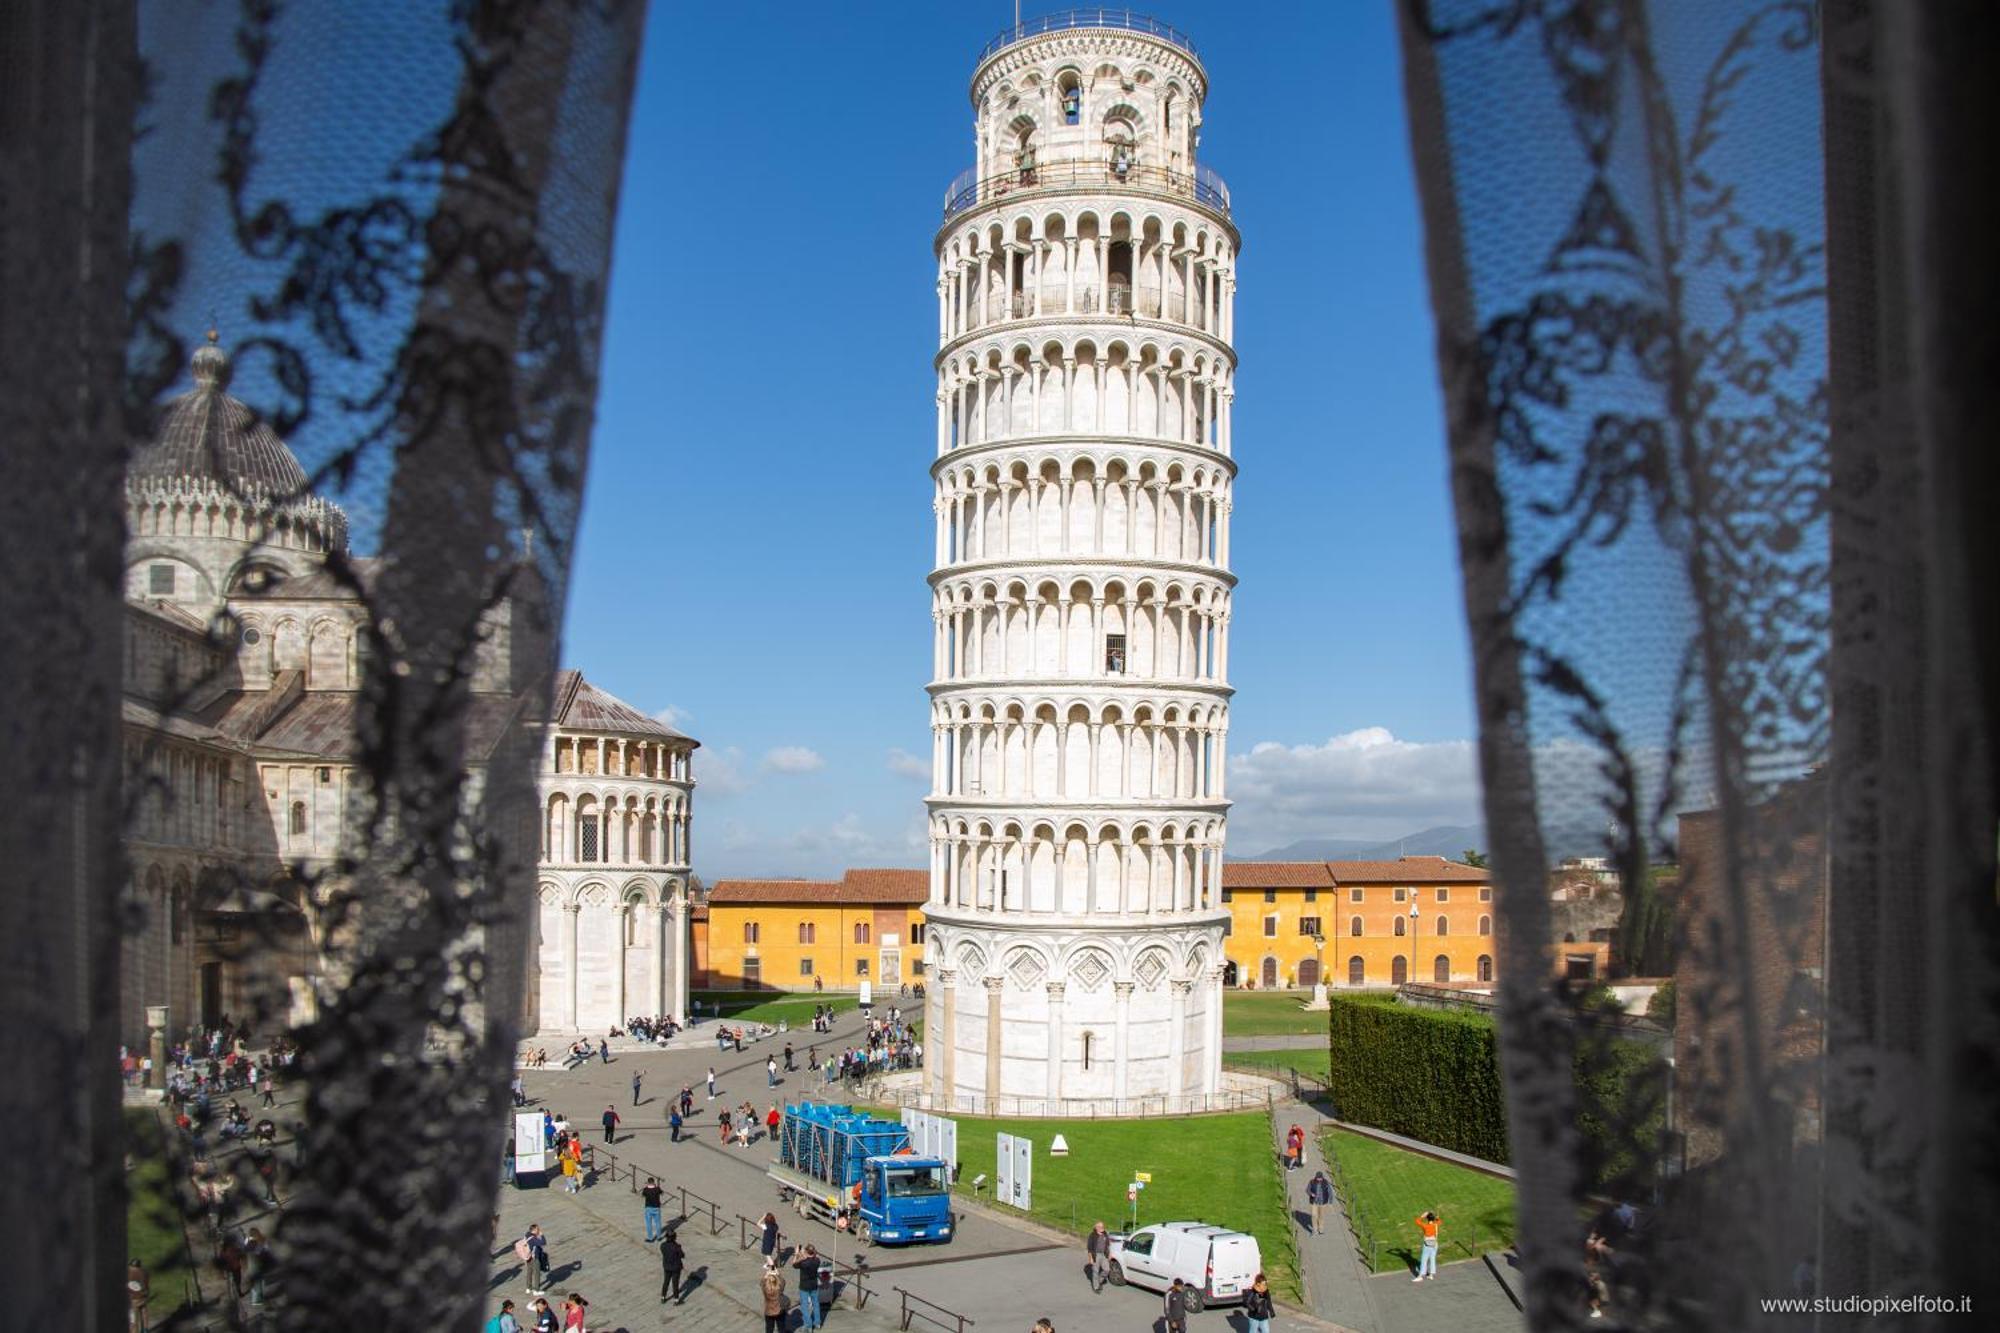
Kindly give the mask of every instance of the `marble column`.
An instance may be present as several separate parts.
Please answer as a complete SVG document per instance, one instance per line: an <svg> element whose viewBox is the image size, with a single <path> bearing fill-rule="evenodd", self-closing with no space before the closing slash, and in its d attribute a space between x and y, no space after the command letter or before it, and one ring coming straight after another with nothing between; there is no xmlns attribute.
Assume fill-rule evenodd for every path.
<svg viewBox="0 0 2000 1333"><path fill-rule="evenodd" d="M985 1089L988 1115L997 1113L998 1101L1001 1094L1002 1054L1002 998L1005 979L1001 976L984 977L987 1009L986 1014Z"/></svg>
<svg viewBox="0 0 2000 1333"><path fill-rule="evenodd" d="M1115 987L1114 1096L1121 1105L1128 1096L1129 1034L1129 1020L1130 1002L1134 987L1133 982L1116 982Z"/></svg>
<svg viewBox="0 0 2000 1333"><path fill-rule="evenodd" d="M1061 1090L1064 982L1049 982L1047 986L1047 1084L1046 1097L1052 1103L1060 1102L1062 1095Z"/></svg>
<svg viewBox="0 0 2000 1333"><path fill-rule="evenodd" d="M574 903L565 904L561 930L561 947L563 966L562 1018L565 1030L576 1031L578 1024L578 985L577 936L579 905Z"/></svg>

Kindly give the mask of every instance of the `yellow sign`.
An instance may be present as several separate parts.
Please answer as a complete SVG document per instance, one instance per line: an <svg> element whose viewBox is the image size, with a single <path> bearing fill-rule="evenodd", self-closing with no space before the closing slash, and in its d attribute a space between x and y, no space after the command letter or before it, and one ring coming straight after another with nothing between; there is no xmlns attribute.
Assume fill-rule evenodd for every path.
<svg viewBox="0 0 2000 1333"><path fill-rule="evenodd" d="M1152 1179L1150 1172L1134 1172L1134 1180L1141 1182L1150 1183Z"/></svg>

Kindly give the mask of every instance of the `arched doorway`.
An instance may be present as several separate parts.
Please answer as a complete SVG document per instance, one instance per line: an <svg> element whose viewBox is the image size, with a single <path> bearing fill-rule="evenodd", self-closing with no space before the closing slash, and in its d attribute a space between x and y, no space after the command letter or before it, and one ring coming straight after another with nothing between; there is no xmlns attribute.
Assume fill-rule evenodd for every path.
<svg viewBox="0 0 2000 1333"><path fill-rule="evenodd" d="M1399 986L1405 984L1407 980L1407 961L1403 956L1399 955L1392 960L1391 977L1392 984Z"/></svg>
<svg viewBox="0 0 2000 1333"><path fill-rule="evenodd" d="M1438 983L1448 983L1450 979L1450 961L1447 955L1439 954L1434 961L1434 981Z"/></svg>
<svg viewBox="0 0 2000 1333"><path fill-rule="evenodd" d="M1298 972L1298 985L1302 988L1310 988L1316 986L1320 979L1320 965L1317 959L1304 959L1299 965Z"/></svg>
<svg viewBox="0 0 2000 1333"><path fill-rule="evenodd" d="M1348 985L1357 987L1365 985L1365 967L1363 958L1357 955L1350 957L1348 964Z"/></svg>
<svg viewBox="0 0 2000 1333"><path fill-rule="evenodd" d="M1260 985L1266 989L1276 989L1279 981L1278 961L1272 956L1267 956L1262 961L1261 970Z"/></svg>
<svg viewBox="0 0 2000 1333"><path fill-rule="evenodd" d="M1228 988L1235 988L1239 983L1239 971L1237 963L1233 960L1225 961L1223 976L1223 985Z"/></svg>
<svg viewBox="0 0 2000 1333"><path fill-rule="evenodd" d="M1477 979L1482 982L1491 982L1493 978L1493 962L1490 955L1480 955L1477 960L1476 969Z"/></svg>

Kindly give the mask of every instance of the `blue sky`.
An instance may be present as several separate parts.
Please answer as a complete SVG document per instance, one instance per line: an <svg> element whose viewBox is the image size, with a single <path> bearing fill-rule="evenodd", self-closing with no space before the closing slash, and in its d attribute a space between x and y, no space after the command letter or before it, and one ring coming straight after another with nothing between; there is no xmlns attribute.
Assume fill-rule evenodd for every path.
<svg viewBox="0 0 2000 1333"><path fill-rule="evenodd" d="M924 864L921 819L929 745L926 706L935 328L933 239L944 185L972 159L967 84L976 52L1013 14L995 3L655 5L646 40L616 243L602 397L566 631L566 660L633 704L659 712L699 739L696 865L702 875L835 874L850 864ZM1229 182L1244 241L1238 301L1237 498L1235 511L1231 849L1251 853L1306 835L1379 837L1477 817L1468 669L1419 226L1389 4L1159 3L1150 12L1191 34L1212 78L1200 155Z"/></svg>

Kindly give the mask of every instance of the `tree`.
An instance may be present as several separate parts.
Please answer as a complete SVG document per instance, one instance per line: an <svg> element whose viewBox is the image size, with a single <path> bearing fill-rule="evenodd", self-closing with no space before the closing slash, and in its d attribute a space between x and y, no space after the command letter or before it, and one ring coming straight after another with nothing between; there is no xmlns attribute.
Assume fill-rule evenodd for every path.
<svg viewBox="0 0 2000 1333"><path fill-rule="evenodd" d="M1626 976L1668 976L1674 971L1674 925L1672 904L1658 886L1663 876L1650 873L1626 888L1615 937L1616 963Z"/></svg>
<svg viewBox="0 0 2000 1333"><path fill-rule="evenodd" d="M1675 1023L1676 1001L1676 989L1674 981L1668 980L1657 987L1649 998L1646 1008L1646 1017L1671 1029Z"/></svg>
<svg viewBox="0 0 2000 1333"><path fill-rule="evenodd" d="M1487 868L1488 864L1487 857L1485 853L1472 849L1466 849L1462 854L1461 860L1463 864L1476 868Z"/></svg>

